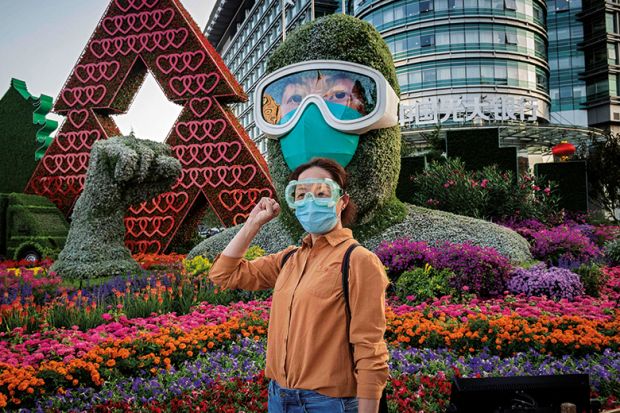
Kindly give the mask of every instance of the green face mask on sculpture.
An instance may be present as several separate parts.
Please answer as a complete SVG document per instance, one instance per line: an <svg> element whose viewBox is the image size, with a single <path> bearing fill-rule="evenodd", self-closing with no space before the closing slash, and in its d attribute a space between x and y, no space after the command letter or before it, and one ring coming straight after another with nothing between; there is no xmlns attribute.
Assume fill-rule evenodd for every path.
<svg viewBox="0 0 620 413"><path fill-rule="evenodd" d="M311 103L305 109L301 117L292 130L281 138L280 142L285 161L291 170L315 157L326 157L334 160L344 167L348 165L356 151L359 141L359 135L349 134L336 130L327 124L323 117L317 104ZM360 114L353 109L343 105L329 102L325 102L333 114L338 113L338 118L342 120L351 120L359 118ZM281 119L280 124L287 122L296 112L292 111Z"/></svg>

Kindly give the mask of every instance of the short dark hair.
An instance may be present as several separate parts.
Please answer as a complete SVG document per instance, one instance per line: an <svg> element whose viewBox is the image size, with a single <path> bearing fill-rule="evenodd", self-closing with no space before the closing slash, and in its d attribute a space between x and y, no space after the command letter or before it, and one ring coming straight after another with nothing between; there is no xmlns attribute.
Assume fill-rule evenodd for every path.
<svg viewBox="0 0 620 413"><path fill-rule="evenodd" d="M348 175L344 168L337 162L328 158L316 157L297 167L289 176L289 181L293 180L297 180L304 171L313 167L319 167L329 173L331 177L342 189L345 194L347 190L348 180ZM349 227L353 225L355 221L357 213L357 207L351 198L349 198L349 202L342 212L341 220L344 227Z"/></svg>

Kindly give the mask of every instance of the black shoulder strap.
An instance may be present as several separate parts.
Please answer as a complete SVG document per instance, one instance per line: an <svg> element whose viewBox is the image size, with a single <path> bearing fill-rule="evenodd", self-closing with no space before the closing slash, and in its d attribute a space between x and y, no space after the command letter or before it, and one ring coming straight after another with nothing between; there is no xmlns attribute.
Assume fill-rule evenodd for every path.
<svg viewBox="0 0 620 413"><path fill-rule="evenodd" d="M349 275L350 257L353 251L357 247L361 245L357 243L353 243L347 250L343 258L342 265L342 287L344 296L345 304L345 309L347 317L347 334L348 330L349 322L351 318L351 314L349 300Z"/></svg>
<svg viewBox="0 0 620 413"><path fill-rule="evenodd" d="M298 248L294 248L287 252L282 258L281 265L281 269L282 269L290 257L296 252Z"/></svg>

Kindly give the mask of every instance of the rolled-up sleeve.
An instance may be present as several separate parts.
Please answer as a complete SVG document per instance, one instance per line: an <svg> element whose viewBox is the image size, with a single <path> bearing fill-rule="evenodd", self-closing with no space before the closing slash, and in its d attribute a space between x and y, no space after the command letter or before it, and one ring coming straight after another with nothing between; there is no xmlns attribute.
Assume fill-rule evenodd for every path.
<svg viewBox="0 0 620 413"><path fill-rule="evenodd" d="M389 282L381 261L371 252L358 247L351 256L349 279L349 287L351 314L350 335L349 339L354 349L355 375L357 383L357 398L380 399L388 378L388 360L389 356L384 337L386 328L385 305L385 292Z"/></svg>
<svg viewBox="0 0 620 413"><path fill-rule="evenodd" d="M233 258L222 254L218 254L209 272L209 278L217 285L223 288L228 289L261 290L273 288L280 272L282 259L287 252L296 247L291 246L280 252L255 259L251 261L244 258Z"/></svg>

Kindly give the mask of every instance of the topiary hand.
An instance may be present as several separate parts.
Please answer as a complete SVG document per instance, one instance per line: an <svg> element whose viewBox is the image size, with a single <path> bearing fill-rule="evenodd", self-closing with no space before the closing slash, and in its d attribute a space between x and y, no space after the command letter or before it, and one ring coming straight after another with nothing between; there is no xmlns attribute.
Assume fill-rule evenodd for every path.
<svg viewBox="0 0 620 413"><path fill-rule="evenodd" d="M65 246L52 269L67 278L94 278L102 276L125 274L139 270L138 264L132 259L129 251L124 244L125 227L123 219L129 206L140 203L168 190L181 173L181 166L178 160L170 156L170 152L167 145L129 136L112 138L96 142L91 151L91 156L84 189L77 201L72 216L72 222Z"/></svg>

